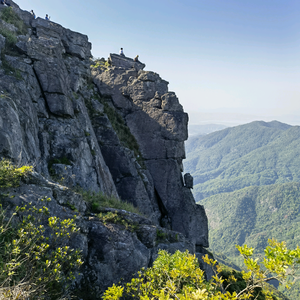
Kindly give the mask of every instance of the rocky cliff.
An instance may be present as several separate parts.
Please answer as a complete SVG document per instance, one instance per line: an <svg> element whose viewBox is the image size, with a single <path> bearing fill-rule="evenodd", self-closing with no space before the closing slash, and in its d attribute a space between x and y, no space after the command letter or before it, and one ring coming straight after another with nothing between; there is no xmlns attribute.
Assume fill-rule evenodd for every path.
<svg viewBox="0 0 300 300"><path fill-rule="evenodd" d="M208 247L207 218L203 207L196 204L190 190L190 184L184 184L182 161L185 157L184 142L187 138L187 116L174 93L168 91L168 83L154 72L144 71L145 65L112 53L107 61L103 60L93 61L91 54L91 46L87 36L64 28L58 24L38 18L34 20L29 12L23 11L11 0L14 12L25 22L22 30L2 18L0 25L0 49L1 53L0 80L0 157L9 159L18 164L29 164L34 166L35 172L17 188L8 191L16 197L4 201L9 208L25 202L36 201L44 195L53 199L50 212L63 218L73 214L70 205L79 212L78 221L81 231L72 242L74 246L82 248L85 261L81 277L76 278L79 290L88 290L83 299L90 299L86 295L92 292L98 296L108 286L122 278L128 278L140 268L149 266L156 257L158 249L162 248L171 251L188 249L193 253L205 253L204 247ZM79 187L84 190L99 192L131 203L143 213L144 217L123 211L116 212L130 223L138 225L136 230L126 230L116 223L108 227L88 212L86 204L74 190ZM158 232L162 232L163 239L158 239ZM104 212L111 209L103 208Z"/></svg>

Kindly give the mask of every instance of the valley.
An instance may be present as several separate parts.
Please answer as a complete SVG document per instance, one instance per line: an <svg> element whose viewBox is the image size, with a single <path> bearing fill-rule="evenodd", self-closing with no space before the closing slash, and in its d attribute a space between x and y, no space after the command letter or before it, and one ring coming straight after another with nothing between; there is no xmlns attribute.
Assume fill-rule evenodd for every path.
<svg viewBox="0 0 300 300"><path fill-rule="evenodd" d="M235 246L245 244L255 248L255 253L259 256L263 255L269 239L275 239L279 241L286 241L288 247L293 248L300 244L300 127L292 126L275 121L267 123L260 121L238 126L214 132L204 136L193 137L187 141L187 158L184 169L194 177L194 188L193 193L197 202L204 206L208 217L210 250L215 253L241 267L244 262ZM285 295L292 299L296 299L300 289L295 284L290 291L285 291Z"/></svg>

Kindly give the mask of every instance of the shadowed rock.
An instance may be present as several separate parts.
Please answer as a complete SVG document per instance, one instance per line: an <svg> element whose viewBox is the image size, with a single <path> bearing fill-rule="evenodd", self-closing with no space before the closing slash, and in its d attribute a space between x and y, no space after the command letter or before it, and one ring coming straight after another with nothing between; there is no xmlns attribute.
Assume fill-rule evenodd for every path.
<svg viewBox="0 0 300 300"><path fill-rule="evenodd" d="M190 173L186 173L184 176L185 187L186 186L188 188L193 188L193 178Z"/></svg>

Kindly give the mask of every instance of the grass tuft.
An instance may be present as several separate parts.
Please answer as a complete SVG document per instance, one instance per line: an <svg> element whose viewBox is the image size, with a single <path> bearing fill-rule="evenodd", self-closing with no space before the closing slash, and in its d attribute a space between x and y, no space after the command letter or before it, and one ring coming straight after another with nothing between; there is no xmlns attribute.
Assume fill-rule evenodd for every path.
<svg viewBox="0 0 300 300"><path fill-rule="evenodd" d="M138 224L127 220L122 216L119 215L117 211L113 212L101 213L97 214L98 218L102 221L105 226L109 224L110 223L122 225L126 230L135 231L139 228L139 225Z"/></svg>
<svg viewBox="0 0 300 300"><path fill-rule="evenodd" d="M17 34L21 35L22 33L23 35L27 34L27 27L21 18L14 12L12 7L6 7L1 11L0 15L1 19L7 23L14 25L17 29L18 30Z"/></svg>
<svg viewBox="0 0 300 300"><path fill-rule="evenodd" d="M142 215L138 208L134 206L130 203L122 201L113 196L108 196L100 192L98 193L87 191L80 191L79 193L81 194L84 200L88 203L89 203L91 211L95 213L99 213L101 208L113 208L123 210L141 215Z"/></svg>
<svg viewBox="0 0 300 300"><path fill-rule="evenodd" d="M17 37L15 33L4 27L0 25L0 34L6 38L6 48L14 46L17 42Z"/></svg>
<svg viewBox="0 0 300 300"><path fill-rule="evenodd" d="M126 126L124 121L121 115L113 108L106 102L102 100L101 102L104 106L104 112L107 116L109 119L111 123L113 128L117 134L120 141L123 145L133 151L141 167L145 168L144 161L142 157L141 153L139 149L139 146L135 138L130 131L130 129Z"/></svg>

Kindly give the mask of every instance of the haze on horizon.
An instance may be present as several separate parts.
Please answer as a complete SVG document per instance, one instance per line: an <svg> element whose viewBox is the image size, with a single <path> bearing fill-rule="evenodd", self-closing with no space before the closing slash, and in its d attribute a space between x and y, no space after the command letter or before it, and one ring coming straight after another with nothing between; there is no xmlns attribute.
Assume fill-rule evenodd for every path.
<svg viewBox="0 0 300 300"><path fill-rule="evenodd" d="M71 29L88 35L93 46L92 53L94 57L108 57L109 53L118 53L120 47L124 48L125 55L131 57L139 53L141 62L146 63L146 70L157 72L164 79L170 82L169 89L176 93L186 112L188 112L193 123L202 122L201 117L215 112L214 117L225 113L246 115L268 120L273 119L300 126L300 0L242 0L192 0L182 1L174 0L148 1L92 0L85 3L78 0L73 1L69 0L63 1L17 0L16 2L21 8L29 11L33 9L37 16L44 17L46 13L51 16L51 20Z"/></svg>

